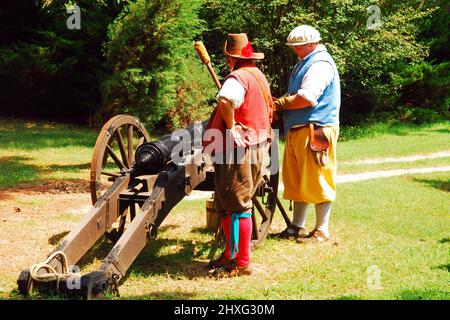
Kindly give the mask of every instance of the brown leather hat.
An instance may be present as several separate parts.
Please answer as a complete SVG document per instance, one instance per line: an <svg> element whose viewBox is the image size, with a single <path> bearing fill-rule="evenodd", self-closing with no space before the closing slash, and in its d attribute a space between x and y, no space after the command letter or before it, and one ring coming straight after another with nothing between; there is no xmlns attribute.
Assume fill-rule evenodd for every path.
<svg viewBox="0 0 450 320"><path fill-rule="evenodd" d="M228 34L228 38L225 42L223 52L224 50L224 54L232 57L244 59L264 59L264 53L257 53L253 52L253 49L250 42L248 41L248 37L244 32L239 34Z"/></svg>

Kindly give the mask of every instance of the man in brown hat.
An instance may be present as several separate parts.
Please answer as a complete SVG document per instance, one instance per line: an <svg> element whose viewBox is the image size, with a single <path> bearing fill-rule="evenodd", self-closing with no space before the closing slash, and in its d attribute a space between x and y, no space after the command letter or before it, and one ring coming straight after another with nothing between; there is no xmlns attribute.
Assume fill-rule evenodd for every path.
<svg viewBox="0 0 450 320"><path fill-rule="evenodd" d="M252 231L252 221L251 217L253 204L251 199L262 177L262 166L263 156L271 131L272 108L271 103L272 99L268 82L264 75L254 64L254 60L264 59L264 53L255 53L245 33L229 34L224 46L224 50L231 73L226 77L222 87L217 96L218 108L216 115L222 121L210 121L221 124L212 127L220 130L231 142L224 145L222 150L216 150L214 167L215 171L215 208L222 216L221 221L226 240L226 246L225 250L219 259L210 261L209 266L215 269L213 274L248 275L252 273L250 262L250 243ZM228 157L231 150L232 156Z"/></svg>

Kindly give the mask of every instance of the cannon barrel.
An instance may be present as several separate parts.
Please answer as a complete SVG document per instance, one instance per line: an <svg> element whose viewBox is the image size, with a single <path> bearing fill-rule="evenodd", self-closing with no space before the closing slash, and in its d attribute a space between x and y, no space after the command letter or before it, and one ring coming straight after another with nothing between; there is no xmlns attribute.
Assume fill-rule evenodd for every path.
<svg viewBox="0 0 450 320"><path fill-rule="evenodd" d="M201 125L191 125L182 131L178 130L173 133L165 135L158 140L144 143L137 148L135 155L135 159L136 161L131 171L131 175L134 176L145 174L155 174L160 172L170 161L172 157L172 152L177 144L182 144L181 153L177 155L181 157L189 155L195 146L201 146L201 141L202 135L207 125L208 121L204 121ZM184 141L187 137L189 141Z"/></svg>

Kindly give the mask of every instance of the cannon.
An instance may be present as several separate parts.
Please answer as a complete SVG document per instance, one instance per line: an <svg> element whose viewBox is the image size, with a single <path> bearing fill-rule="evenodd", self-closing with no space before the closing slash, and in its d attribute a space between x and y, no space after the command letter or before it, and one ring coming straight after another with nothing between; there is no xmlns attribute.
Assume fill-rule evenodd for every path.
<svg viewBox="0 0 450 320"><path fill-rule="evenodd" d="M95 143L90 175L90 192L93 206L47 258L43 262L21 272L17 281L19 293L27 295L34 290L52 290L62 293L87 299L97 298L107 293L118 293L118 288L128 269L144 247L157 237L158 229L172 209L186 196L194 190L214 191L214 170L206 155L202 153L200 137L205 124L187 127L190 139L183 140L170 134L152 142L147 131L139 120L129 115L116 115L104 125ZM277 196L278 186L278 171L265 175L253 197L254 207L253 216L252 248L257 248L267 237L276 208L279 208L287 224L291 223ZM76 277L68 271L70 265L75 265L104 234L115 245L102 262L98 270ZM277 156L278 152L276 142L268 146L267 152ZM180 151L175 150L178 143L184 143L184 147ZM178 163L172 160L174 149L177 153Z"/></svg>

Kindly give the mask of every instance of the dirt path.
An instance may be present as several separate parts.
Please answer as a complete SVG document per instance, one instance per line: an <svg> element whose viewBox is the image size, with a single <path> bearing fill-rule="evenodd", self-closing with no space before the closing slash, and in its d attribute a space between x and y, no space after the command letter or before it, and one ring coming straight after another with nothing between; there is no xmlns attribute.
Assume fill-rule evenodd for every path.
<svg viewBox="0 0 450 320"><path fill-rule="evenodd" d="M337 180L337 184L344 183L355 182L360 181L390 177L411 174L426 173L439 172L443 172L450 171L450 166L445 166L441 167L416 168L407 169L389 170L383 170L368 172L353 174L338 175Z"/></svg>
<svg viewBox="0 0 450 320"><path fill-rule="evenodd" d="M395 157L377 158L361 160L347 161L341 162L344 164L376 164L385 163L408 162L412 162L421 160L441 158L446 157L450 157L450 150L433 153L422 155L416 155L401 157Z"/></svg>
<svg viewBox="0 0 450 320"><path fill-rule="evenodd" d="M62 239L91 207L90 193L68 193L64 192L56 193L39 193L33 192L23 193L15 191L11 192L2 191L2 198L0 198L0 299L9 295L8 293L16 287L15 282L21 270L27 268L45 258L54 248L58 241Z"/></svg>

